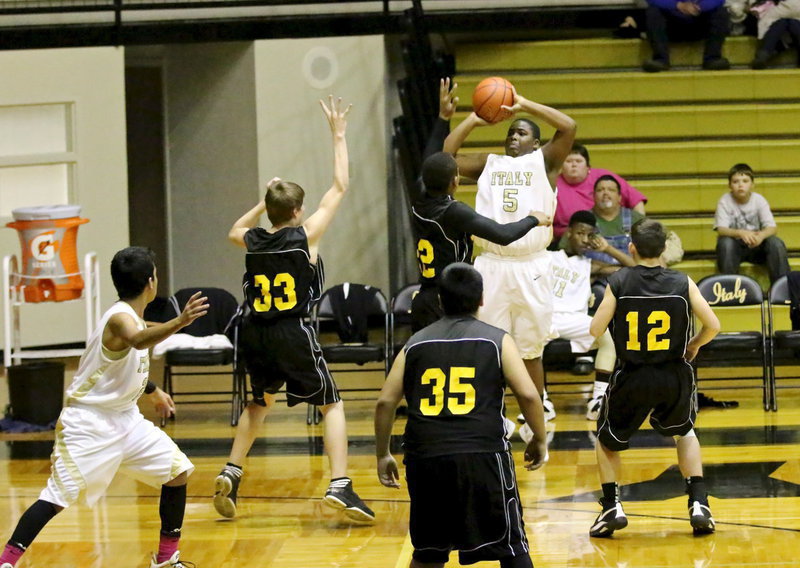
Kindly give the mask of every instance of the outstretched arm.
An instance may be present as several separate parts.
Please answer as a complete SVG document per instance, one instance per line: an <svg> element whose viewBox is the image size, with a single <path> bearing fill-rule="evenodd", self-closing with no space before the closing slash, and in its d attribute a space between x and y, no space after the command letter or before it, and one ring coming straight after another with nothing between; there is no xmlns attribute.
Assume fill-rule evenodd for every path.
<svg viewBox="0 0 800 568"><path fill-rule="evenodd" d="M461 176L477 181L485 166L488 154L457 154L469 134L476 126L485 126L489 124L480 118L473 111L469 116L454 129L450 133L445 140L444 145L444 151L453 154L456 158Z"/></svg>
<svg viewBox="0 0 800 568"><path fill-rule="evenodd" d="M468 206L459 201L449 207L444 217L448 226L460 232L467 233L500 245L507 245L523 236L536 226L549 226L552 222L549 216L542 212L530 212L528 216L515 222L501 224L476 212Z"/></svg>
<svg viewBox="0 0 800 568"><path fill-rule="evenodd" d="M234 223L228 234L228 240L234 244L242 247L246 247L244 239L246 232L257 226L259 221L260 216L266 212L265 200L261 200L251 209L247 212ZM273 178L267 185L267 191L273 183L280 181L280 178Z"/></svg>
<svg viewBox="0 0 800 568"><path fill-rule="evenodd" d="M324 195L316 212L309 217L303 225L306 231L310 247L315 247L331 222L349 186L349 170L347 145L345 135L347 123L347 115L353 105L348 105L345 109L341 97L335 100L331 94L328 106L321 100L319 101L331 129L334 151L334 173L332 185Z"/></svg>
<svg viewBox="0 0 800 568"><path fill-rule="evenodd" d="M124 313L118 313L111 316L103 332L103 345L108 349L114 351L121 351L130 347L137 349L147 349L157 344L184 327L188 326L196 319L206 314L209 308L206 297L201 297L201 292L196 292L187 302L181 314L170 321L140 330L132 316Z"/></svg>

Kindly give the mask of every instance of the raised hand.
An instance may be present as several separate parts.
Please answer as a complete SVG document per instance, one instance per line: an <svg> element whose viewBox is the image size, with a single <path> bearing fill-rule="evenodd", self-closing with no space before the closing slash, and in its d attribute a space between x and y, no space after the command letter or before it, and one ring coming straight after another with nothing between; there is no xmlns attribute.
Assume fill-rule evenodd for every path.
<svg viewBox="0 0 800 568"><path fill-rule="evenodd" d="M455 94L455 90L457 87L457 83L453 83L451 89L450 82L450 78L448 77L440 80L439 92L439 118L449 121L455 113L459 99Z"/></svg>
<svg viewBox="0 0 800 568"><path fill-rule="evenodd" d="M201 297L201 292L198 291L190 297L179 317L180 322L183 327L187 326L200 317L206 315L209 307L207 303L207 297Z"/></svg>
<svg viewBox="0 0 800 568"><path fill-rule="evenodd" d="M352 104L347 105L345 109L341 96L334 101L333 95L329 95L328 106L321 99L319 101L334 136L344 136L346 130L347 122L346 117L352 107Z"/></svg>

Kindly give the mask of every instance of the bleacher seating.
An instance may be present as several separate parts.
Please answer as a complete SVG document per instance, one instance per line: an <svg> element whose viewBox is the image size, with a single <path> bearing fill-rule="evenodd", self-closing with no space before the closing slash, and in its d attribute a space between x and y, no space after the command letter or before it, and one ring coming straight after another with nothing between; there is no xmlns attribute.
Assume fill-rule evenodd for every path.
<svg viewBox="0 0 800 568"><path fill-rule="evenodd" d="M463 106L453 122L457 123L469 113L470 92L481 79L492 74L507 77L525 97L559 108L578 121L578 140L588 146L593 166L607 168L621 175L648 196L647 213L680 234L686 254L683 262L676 266L697 280L715 272L714 251L717 235L711 230L716 202L727 189L726 171L736 162L746 162L756 170L756 189L770 201L782 237L789 248L791 268L800 270L800 204L793 191L800 186L800 135L795 127L800 121L800 101L797 96L800 73L790 52L778 60L776 68L754 72L747 67L755 52L755 37L728 38L724 50L734 67L730 72L699 71L701 44L675 44L672 53L673 71L651 74L641 72L641 62L649 56L649 45L641 40L581 39L494 44L472 43L455 46L456 77ZM463 152L500 152L507 123L474 130L464 147ZM764 269L743 263L742 273L755 277L765 290L770 286ZM475 185L463 184L457 198L474 204ZM552 135L552 129L540 124L545 139Z"/></svg>

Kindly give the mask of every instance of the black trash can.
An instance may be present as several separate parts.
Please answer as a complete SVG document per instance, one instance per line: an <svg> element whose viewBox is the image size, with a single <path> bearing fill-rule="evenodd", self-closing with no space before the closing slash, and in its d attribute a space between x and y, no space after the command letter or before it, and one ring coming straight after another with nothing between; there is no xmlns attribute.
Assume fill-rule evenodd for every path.
<svg viewBox="0 0 800 568"><path fill-rule="evenodd" d="M41 425L46 425L57 419L63 406L65 365L61 362L51 361L34 361L8 367L9 400L10 404L10 417L15 420Z"/></svg>

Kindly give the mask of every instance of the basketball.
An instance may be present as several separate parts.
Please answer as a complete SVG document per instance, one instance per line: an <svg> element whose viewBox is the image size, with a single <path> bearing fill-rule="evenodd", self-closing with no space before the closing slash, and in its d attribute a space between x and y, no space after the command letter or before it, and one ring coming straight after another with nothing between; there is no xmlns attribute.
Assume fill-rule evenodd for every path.
<svg viewBox="0 0 800 568"><path fill-rule="evenodd" d="M509 117L512 114L507 110L500 107L504 106L512 106L514 102L514 86L507 80L500 77L490 77L481 81L476 87L473 93L472 102L474 112L482 119L492 124L499 122Z"/></svg>

